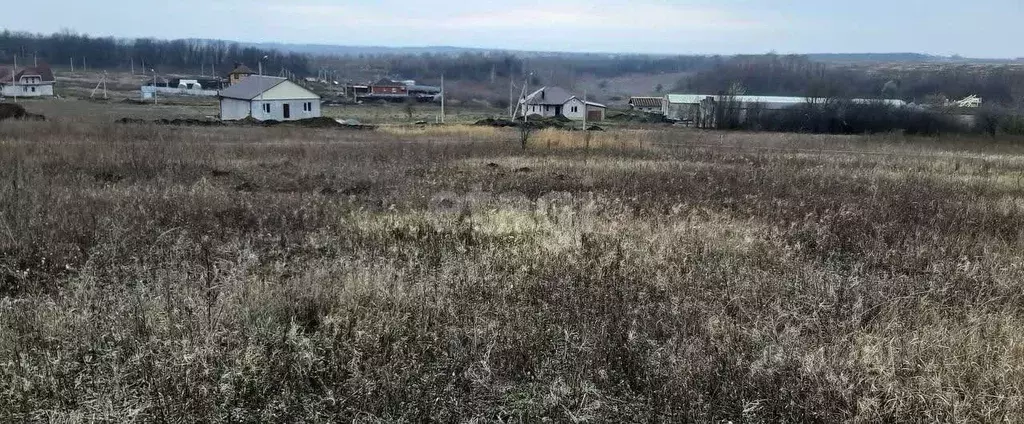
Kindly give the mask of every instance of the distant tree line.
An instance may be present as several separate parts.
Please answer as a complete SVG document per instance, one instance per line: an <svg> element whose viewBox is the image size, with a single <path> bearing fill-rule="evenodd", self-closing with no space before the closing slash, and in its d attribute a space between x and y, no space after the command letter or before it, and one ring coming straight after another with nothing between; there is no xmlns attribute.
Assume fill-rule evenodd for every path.
<svg viewBox="0 0 1024 424"><path fill-rule="evenodd" d="M707 68L725 59L715 56L658 56L634 54L627 55L583 54L572 53L543 55L501 52L466 52L458 54L440 54L430 53L408 54L363 54L316 58L316 66L339 70L344 75L380 74L384 76L431 80L443 75L454 80L481 82L507 81L510 75L518 81L533 73L532 85L553 83L562 84L583 75L605 78L609 78L632 74L652 74L694 71Z"/></svg>
<svg viewBox="0 0 1024 424"><path fill-rule="evenodd" d="M129 68L133 61L137 71L143 71L142 64L159 72L199 72L201 67L214 70L219 74L227 74L235 62L245 63L255 70L260 59L267 56L263 63L265 73L276 75L284 68L298 75L309 75L309 57L305 55L253 48L230 42L188 39L170 40L160 40L148 38L136 39L127 39L108 37L92 37L66 30L58 33L48 35L6 31L0 32L0 62L10 64L17 55L19 63L26 64L35 57L54 66L69 67L73 59L76 68L83 66L96 69Z"/></svg>
<svg viewBox="0 0 1024 424"><path fill-rule="evenodd" d="M753 56L738 56L717 62L680 81L674 91L707 94L725 93L736 82L746 88L746 94L803 96L810 95L824 87L829 87L829 96L855 98L896 98L918 103L932 102L942 98L954 100L974 94L983 98L986 103L1017 108L1024 107L1024 68L992 65L981 66L936 64L932 68L912 67L908 70L890 69L872 69L865 66L847 66L841 67L815 62L804 56L757 55Z"/></svg>

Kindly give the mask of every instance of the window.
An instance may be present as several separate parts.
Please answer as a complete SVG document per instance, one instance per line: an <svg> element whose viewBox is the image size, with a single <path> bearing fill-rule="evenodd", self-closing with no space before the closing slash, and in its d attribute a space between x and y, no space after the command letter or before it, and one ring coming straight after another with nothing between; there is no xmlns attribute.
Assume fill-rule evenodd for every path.
<svg viewBox="0 0 1024 424"><path fill-rule="evenodd" d="M268 103L266 103L262 105L262 107L264 112L269 114L270 112L271 114L271 105Z"/></svg>
<svg viewBox="0 0 1024 424"><path fill-rule="evenodd" d="M36 92L36 88L35 87L31 87L31 90L32 92Z"/></svg>
<svg viewBox="0 0 1024 424"><path fill-rule="evenodd" d="M306 112L312 112L313 108L312 107L312 102L307 102L303 103L303 110Z"/></svg>

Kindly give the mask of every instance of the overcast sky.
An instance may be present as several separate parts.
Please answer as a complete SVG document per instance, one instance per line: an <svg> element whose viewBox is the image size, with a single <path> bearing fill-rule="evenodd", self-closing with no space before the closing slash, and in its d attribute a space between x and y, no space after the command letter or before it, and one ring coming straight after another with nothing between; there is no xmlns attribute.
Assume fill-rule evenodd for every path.
<svg viewBox="0 0 1024 424"><path fill-rule="evenodd" d="M388 46L452 46L519 49L523 50L666 53L748 53L911 52L978 57L1024 57L1024 0L632 0L525 0L511 1L465 0L401 1L281 0L178 0L172 3L130 0L33 0L30 8L48 13L0 13L0 28L49 33L66 28L92 35L170 38L212 38L242 41Z"/></svg>

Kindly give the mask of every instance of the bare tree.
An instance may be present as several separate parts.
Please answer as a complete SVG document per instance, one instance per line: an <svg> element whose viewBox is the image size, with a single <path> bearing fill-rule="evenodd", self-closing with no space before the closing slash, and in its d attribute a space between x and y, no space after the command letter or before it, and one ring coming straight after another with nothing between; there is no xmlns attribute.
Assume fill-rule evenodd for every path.
<svg viewBox="0 0 1024 424"><path fill-rule="evenodd" d="M415 99L412 97L410 97L405 100L404 105L404 111L406 115L408 120L412 121L415 110Z"/></svg>
<svg viewBox="0 0 1024 424"><path fill-rule="evenodd" d="M519 133L519 139L522 150L526 150L530 137L532 134L533 129L532 125L528 122L523 121L518 127Z"/></svg>

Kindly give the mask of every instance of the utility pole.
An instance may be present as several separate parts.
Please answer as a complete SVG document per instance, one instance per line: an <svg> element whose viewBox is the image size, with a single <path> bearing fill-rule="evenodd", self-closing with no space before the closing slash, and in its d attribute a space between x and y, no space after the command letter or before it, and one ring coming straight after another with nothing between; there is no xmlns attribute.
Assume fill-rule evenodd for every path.
<svg viewBox="0 0 1024 424"><path fill-rule="evenodd" d="M72 56L70 59L71 72L74 72L75 70L74 65L74 61Z"/></svg>
<svg viewBox="0 0 1024 424"><path fill-rule="evenodd" d="M134 58L132 58L130 59L131 67L131 73L134 77Z"/></svg>
<svg viewBox="0 0 1024 424"><path fill-rule="evenodd" d="M12 87L14 88L13 93L14 101L17 102L18 97L17 82L15 76L17 73L17 55L14 55L13 58L14 63L11 75L12 81Z"/></svg>
<svg viewBox="0 0 1024 424"><path fill-rule="evenodd" d="M261 113L264 113L263 95L264 95L263 89L262 66L262 60L268 58L268 56L264 56L263 58L258 61L260 74L259 83L259 101L261 109ZM250 115L251 113L251 105L250 107ZM264 116L267 117L269 116Z"/></svg>
<svg viewBox="0 0 1024 424"><path fill-rule="evenodd" d="M444 73L441 76L441 123L444 124L445 122L445 100L446 94L445 96L444 81Z"/></svg>
<svg viewBox="0 0 1024 424"><path fill-rule="evenodd" d="M153 91L154 105L156 105L158 101L157 100L157 75L155 69L152 69L153 75Z"/></svg>
<svg viewBox="0 0 1024 424"><path fill-rule="evenodd" d="M34 65L32 66L38 67L38 59L37 54L34 53L33 57L34 61Z"/></svg>
<svg viewBox="0 0 1024 424"><path fill-rule="evenodd" d="M583 131L586 132L588 127L587 126L588 111L587 96L587 92L588 91L584 90L584 96L583 101L584 105L583 112Z"/></svg>
<svg viewBox="0 0 1024 424"><path fill-rule="evenodd" d="M528 113L526 109L528 103L526 99L529 94L528 89L529 80L533 73L529 73L524 80L523 94L523 106L524 124L528 122Z"/></svg>
<svg viewBox="0 0 1024 424"><path fill-rule="evenodd" d="M510 87L509 96L509 118L514 121L514 105L513 107L514 99L514 86L513 77L510 72L509 81L509 89Z"/></svg>

